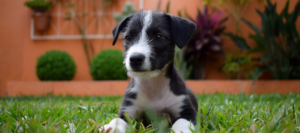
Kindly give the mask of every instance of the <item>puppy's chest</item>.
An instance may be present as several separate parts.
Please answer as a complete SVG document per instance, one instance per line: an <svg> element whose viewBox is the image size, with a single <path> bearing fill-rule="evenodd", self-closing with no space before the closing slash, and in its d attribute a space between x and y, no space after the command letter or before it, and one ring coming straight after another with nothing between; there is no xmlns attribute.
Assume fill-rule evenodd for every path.
<svg viewBox="0 0 300 133"><path fill-rule="evenodd" d="M155 111L159 114L162 115L162 113L171 113L173 116L178 117L185 100L186 96L184 95L180 95L178 96L173 93L170 88L169 83L170 82L165 82L161 83L156 83L150 84L146 83L135 85L135 89L137 93L137 97L134 103L138 106L143 110L149 108Z"/></svg>

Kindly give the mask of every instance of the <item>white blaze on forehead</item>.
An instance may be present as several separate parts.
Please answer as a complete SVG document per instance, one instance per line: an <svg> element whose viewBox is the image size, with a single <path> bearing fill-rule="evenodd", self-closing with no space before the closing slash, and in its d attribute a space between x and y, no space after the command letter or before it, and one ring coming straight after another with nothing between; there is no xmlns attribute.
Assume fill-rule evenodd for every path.
<svg viewBox="0 0 300 133"><path fill-rule="evenodd" d="M150 26L152 22L152 12L150 11L146 11L148 12L144 12L144 16L143 27L141 34L141 39L140 37L139 43L143 42L147 41L145 42L149 41L147 37L146 31Z"/></svg>
<svg viewBox="0 0 300 133"><path fill-rule="evenodd" d="M132 73L134 73L133 70L130 65L130 56L135 53L139 53L144 55L145 57L145 59L141 68L143 70L148 71L151 69L151 65L150 58L152 55L152 50L150 45L149 44L150 41L148 37L146 32L152 22L152 11L145 11L144 13L143 11L143 16L142 27L143 25L141 32L139 33L139 37L140 37L138 41L130 47L126 53L126 57L124 61L126 68L128 71L128 75L131 76L139 76ZM151 75L153 75L152 73Z"/></svg>

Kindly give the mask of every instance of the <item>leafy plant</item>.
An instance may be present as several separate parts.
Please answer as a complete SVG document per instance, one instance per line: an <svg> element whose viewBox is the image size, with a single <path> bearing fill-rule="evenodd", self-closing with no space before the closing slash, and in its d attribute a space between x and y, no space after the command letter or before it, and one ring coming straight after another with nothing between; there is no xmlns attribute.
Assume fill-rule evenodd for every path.
<svg viewBox="0 0 300 133"><path fill-rule="evenodd" d="M117 0L100 0L100 1L105 4L100 8L103 9L107 8L107 7L115 2L119 1Z"/></svg>
<svg viewBox="0 0 300 133"><path fill-rule="evenodd" d="M103 50L93 58L91 65L91 75L92 75L94 80L123 80L127 79L127 76L125 68L123 64L123 54L121 50L106 49L108 50Z"/></svg>
<svg viewBox="0 0 300 133"><path fill-rule="evenodd" d="M267 5L264 12L256 11L262 19L261 26L261 30L247 20L243 19L244 22L255 31L255 34L250 34L250 38L254 40L258 45L254 47L249 46L244 38L228 33L227 34L235 43L240 49L248 52L249 53L262 53L263 55L259 57L259 61L258 64L253 71L252 78L257 80L261 74L267 71L271 73L275 79L300 79L300 37L296 28L296 21L298 16L300 12L300 2L299 0L292 13L288 13L289 5L289 0L288 0L284 9L279 15L276 10L277 3L273 4L268 0L267 1Z"/></svg>
<svg viewBox="0 0 300 133"><path fill-rule="evenodd" d="M252 60L252 56L249 54L243 54L236 52L231 52L226 55L225 63L222 69L227 75L230 79L234 78L235 76L238 80L239 79L243 76L247 77L247 75L251 70L253 66Z"/></svg>
<svg viewBox="0 0 300 133"><path fill-rule="evenodd" d="M170 5L170 1L168 1L166 7L166 9L164 11L165 13L169 13ZM163 10L160 9L161 5L161 0L159 0L158 4L157 5L157 9L155 10L159 10L163 11Z"/></svg>
<svg viewBox="0 0 300 133"><path fill-rule="evenodd" d="M129 1L125 3L125 5L122 10L122 14L116 14L118 13L114 14L114 19L118 21L120 21L124 19L126 17L134 13L135 11L135 9L131 2L129 2Z"/></svg>
<svg viewBox="0 0 300 133"><path fill-rule="evenodd" d="M27 1L23 4L30 8L36 12L45 12L50 9L53 5L54 4L50 1L40 0L30 0L32 1Z"/></svg>
<svg viewBox="0 0 300 133"><path fill-rule="evenodd" d="M190 16L189 19L196 23L197 29L191 39L184 48L185 59L188 59L189 66L191 65L195 67L193 67L194 78L199 79L203 79L205 74L204 72L205 68L206 60L207 62L208 58L212 52L215 52L223 56L224 54L222 41L220 37L225 28L225 26L221 25L229 18L222 18L222 12L218 11L214 11L210 13L209 14L208 8L209 10L208 6L205 6L203 12L198 11L198 15L194 21Z"/></svg>
<svg viewBox="0 0 300 133"><path fill-rule="evenodd" d="M73 59L68 53L61 51L52 50L45 53L45 54L41 56L37 59L36 72L37 75L40 80L45 81L65 80L71 80L74 76L76 72L76 65Z"/></svg>
<svg viewBox="0 0 300 133"><path fill-rule="evenodd" d="M184 79L189 79L193 68L193 66L188 66L187 62L184 60L183 51L176 46L175 49L174 63L177 69Z"/></svg>
<svg viewBox="0 0 300 133"><path fill-rule="evenodd" d="M204 0L204 4L213 7L220 7L230 14L230 15L234 20L236 22L235 25L235 30L236 28L235 34L241 36L242 36L241 25L242 18L247 11L248 9L248 7L253 0ZM259 1L266 1L264 0L256 0Z"/></svg>

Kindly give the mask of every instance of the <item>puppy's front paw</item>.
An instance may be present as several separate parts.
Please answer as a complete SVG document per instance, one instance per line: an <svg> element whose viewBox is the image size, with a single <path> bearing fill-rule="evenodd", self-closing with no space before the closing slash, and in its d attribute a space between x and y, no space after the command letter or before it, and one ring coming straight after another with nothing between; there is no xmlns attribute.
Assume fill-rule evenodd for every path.
<svg viewBox="0 0 300 133"><path fill-rule="evenodd" d="M191 129L194 130L195 130L195 129L194 125L190 122L184 119L179 119L173 124L172 129L173 129L175 133L192 133L191 130Z"/></svg>
<svg viewBox="0 0 300 133"><path fill-rule="evenodd" d="M99 132L102 133L125 133L127 127L127 123L122 119L120 118L116 118L114 119L110 122L111 123L105 125L102 127L100 127Z"/></svg>

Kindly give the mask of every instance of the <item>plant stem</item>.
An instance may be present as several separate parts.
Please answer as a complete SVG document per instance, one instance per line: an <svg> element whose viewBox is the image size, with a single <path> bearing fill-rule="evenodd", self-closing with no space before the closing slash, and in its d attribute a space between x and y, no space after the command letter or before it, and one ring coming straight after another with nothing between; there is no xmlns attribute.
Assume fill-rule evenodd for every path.
<svg viewBox="0 0 300 133"><path fill-rule="evenodd" d="M236 34L240 36L242 36L241 33L241 6L239 5L237 5L237 10L236 15L237 13L236 17L237 15L237 19L236 22L237 20L236 29Z"/></svg>
<svg viewBox="0 0 300 133"><path fill-rule="evenodd" d="M87 46L86 38L85 37L85 33L84 26L82 26L82 24L80 22L78 17L75 17L75 21L81 36L82 45L83 45L87 60L89 66L90 68L90 58L89 55L90 57L89 52ZM77 16L76 14L75 16Z"/></svg>
<svg viewBox="0 0 300 133"><path fill-rule="evenodd" d="M90 68L91 62L90 57L88 49L86 40L85 35L84 33L81 33L81 39L84 49L88 63L88 64Z"/></svg>

